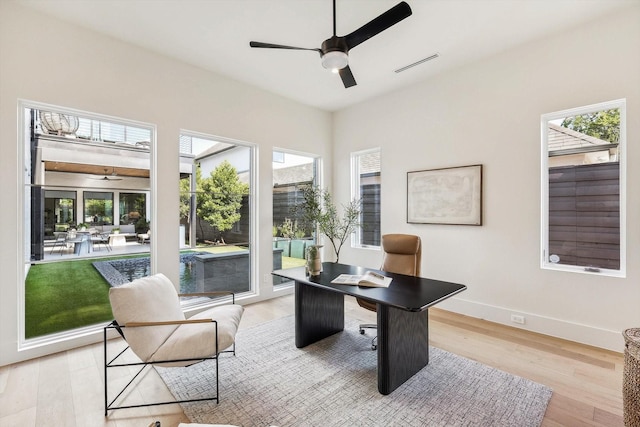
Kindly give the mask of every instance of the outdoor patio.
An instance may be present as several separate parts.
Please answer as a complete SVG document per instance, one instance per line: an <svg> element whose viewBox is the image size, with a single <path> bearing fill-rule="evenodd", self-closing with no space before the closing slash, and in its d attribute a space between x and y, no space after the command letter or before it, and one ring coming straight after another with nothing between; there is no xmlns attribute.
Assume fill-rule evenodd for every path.
<svg viewBox="0 0 640 427"><path fill-rule="evenodd" d="M55 248L55 240L46 240L44 248L44 261L58 261L68 259L73 259L94 258L119 256L151 252L149 242L141 243L136 240L127 240L119 245L108 245L89 241L81 243L87 248L81 251L77 254L75 250L75 245L80 243L67 242L61 247L59 243Z"/></svg>

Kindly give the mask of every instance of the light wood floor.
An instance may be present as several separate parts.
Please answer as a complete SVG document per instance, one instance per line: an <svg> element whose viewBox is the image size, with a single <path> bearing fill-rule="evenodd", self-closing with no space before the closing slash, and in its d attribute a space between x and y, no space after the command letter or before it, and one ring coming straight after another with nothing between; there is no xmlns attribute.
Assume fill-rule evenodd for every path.
<svg viewBox="0 0 640 427"><path fill-rule="evenodd" d="M543 426L622 426L622 384L623 354L616 353L524 331L436 309L430 309L430 340L432 345L454 353L549 386L555 390L544 419ZM0 427L56 426L77 427L105 426L118 427L145 427L155 420L161 421L163 427L174 427L180 422L188 422L178 405L169 405L112 411L106 419L103 415L102 344L96 344L0 368ZM266 321L293 314L293 296L280 298L247 306L240 328L247 328ZM135 392L140 400L167 397L168 391L155 372L151 370ZM375 321L375 314L359 308L354 299L346 297L346 315L367 322ZM224 400L224 388L220 397Z"/></svg>

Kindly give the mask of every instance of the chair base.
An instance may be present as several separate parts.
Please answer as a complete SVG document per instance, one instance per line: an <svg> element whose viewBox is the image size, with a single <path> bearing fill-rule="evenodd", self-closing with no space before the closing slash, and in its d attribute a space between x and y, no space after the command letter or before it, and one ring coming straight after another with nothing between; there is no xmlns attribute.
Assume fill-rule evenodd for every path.
<svg viewBox="0 0 640 427"><path fill-rule="evenodd" d="M106 248L107 252L111 252L111 248L108 242L96 241L97 242L93 242L93 246L94 250L100 251L100 246L98 245L102 245Z"/></svg>
<svg viewBox="0 0 640 427"><path fill-rule="evenodd" d="M219 404L218 357L223 353L233 353L235 356L235 342L232 350L223 351L214 356L195 359L165 360L161 361L151 362L117 363L117 361L129 348L128 346L114 357L108 361L107 350L107 330L114 329L122 336L121 327L114 321L104 327L104 333L103 337L104 345L104 396L105 418L110 410L123 409L181 403L214 400ZM215 373L216 377L215 390L215 395L210 397L184 400L178 400L132 405L115 405L116 400L123 394L147 366L156 365L160 365L173 362L193 362L192 365L206 360L215 360ZM142 366L130 380L117 394L109 403L108 396L108 379L107 372L109 368L125 367Z"/></svg>
<svg viewBox="0 0 640 427"><path fill-rule="evenodd" d="M365 329L377 329L377 325L375 324L360 324L359 326L359 330L360 334L365 334ZM377 349L377 345L376 340L377 340L377 336L376 336L372 339L371 343L371 347L372 351Z"/></svg>

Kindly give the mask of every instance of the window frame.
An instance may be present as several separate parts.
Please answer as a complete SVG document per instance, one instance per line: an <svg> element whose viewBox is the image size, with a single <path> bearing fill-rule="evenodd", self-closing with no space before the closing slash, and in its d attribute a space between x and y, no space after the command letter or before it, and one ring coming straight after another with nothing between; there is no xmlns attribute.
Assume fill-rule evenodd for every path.
<svg viewBox="0 0 640 427"><path fill-rule="evenodd" d="M29 119L25 115L26 110L52 111L57 113L70 115L98 121L105 121L148 130L150 135L149 152L150 189L147 197L151 212L157 212L157 191L155 174L156 168L157 128L155 124L113 116L25 99L17 99L18 109L18 162L28 168L25 162L29 157L29 148L25 143L30 131ZM29 268L20 268L17 285L18 307L17 311L18 319L18 351L22 351L37 348L49 348L54 349L62 342L72 342L82 346L86 344L86 336L99 334L103 328L102 324L91 325L31 338L25 338L25 282ZM17 206L19 239L17 245L22 256L21 264L29 265L33 263L30 259L30 243L28 239L30 232L29 210L31 205L26 202L29 201L31 184L27 184L28 172L19 174L18 184L21 188ZM76 222L84 217L84 197L76 190L75 208ZM155 243L151 243L150 256L151 274L155 273L157 263L156 258ZM42 185L44 189L56 190L65 188L57 186ZM77 213L82 205L82 216Z"/></svg>
<svg viewBox="0 0 640 427"><path fill-rule="evenodd" d="M148 206L148 192L142 191L118 191L118 215L119 221L121 225L123 224L122 219L122 215L129 215L125 212L121 212L123 208L128 205L127 200L128 196L138 197L143 196L144 200L143 206L144 212L140 213L140 215L135 221L131 222L125 222L127 224L136 224L139 219L143 219L149 222L149 215L147 214ZM131 221L131 219L126 220Z"/></svg>
<svg viewBox="0 0 640 427"><path fill-rule="evenodd" d="M60 200L72 200L72 208L68 211L70 211L73 217L70 221L75 223L77 222L75 218L77 215L77 203L78 191L71 191L67 189L63 190L56 190L50 189L45 191L45 210L46 208L47 199L54 201L54 213L55 211L55 207L59 205ZM73 197L52 197L52 193L62 193L64 192L73 193ZM58 223L56 220L51 223L53 226L53 232L59 231L55 227L63 223ZM45 230L47 223L45 220ZM47 197L47 193L49 193L49 197ZM61 194L53 194L54 196ZM55 212L53 216L55 217ZM66 222L69 223L69 221Z"/></svg>
<svg viewBox="0 0 640 427"><path fill-rule="evenodd" d="M351 158L351 200L361 200L361 185L360 160L362 156L374 153L378 153L381 160L381 148L379 147L378 147L352 152L350 156ZM351 247L361 249L370 249L379 250L382 245L362 244L362 237L363 231L361 223L356 229L351 238ZM380 181L381 179L381 166L379 172ZM382 191L380 191L380 199L381 197ZM381 241L381 234L380 236L380 243Z"/></svg>
<svg viewBox="0 0 640 427"><path fill-rule="evenodd" d="M87 202L91 200L105 200L105 208L109 200L111 203L111 223L106 225L113 225L117 223L115 221L117 213L115 211L115 191L96 191L92 190L90 191L82 191L82 214L81 221L76 221L79 223L91 223L86 220L88 210L87 206ZM98 193L108 195L110 195L110 198L106 197L102 198L96 198L91 196ZM105 216L107 212L105 209L105 214Z"/></svg>
<svg viewBox="0 0 640 427"><path fill-rule="evenodd" d="M242 293L241 298L245 295L255 296L260 294L260 283L258 276L259 255L258 250L259 215L258 184L258 169L259 145L251 142L181 128L179 135L179 155L193 156L193 139L228 145L232 148L242 147L248 150L249 185L248 204L250 214L248 235L250 248L249 261L250 268L249 281L250 289ZM197 194L196 185L196 171L198 164L194 162L189 173L190 186L189 209L190 238L188 248L196 249L196 239L190 236L196 236L196 221L197 211L195 207ZM186 311L214 306L218 304L215 298L206 300L196 299L191 300L182 298L181 303L182 308ZM232 230L242 230L242 225L235 223ZM237 299L240 294L235 294Z"/></svg>
<svg viewBox="0 0 640 427"><path fill-rule="evenodd" d="M626 164L626 98L614 100L540 115L541 117L541 226L540 230L541 236L540 268L546 270L562 271L622 278L626 277ZM620 235L619 239L620 253L620 266L619 270L604 268L596 268L555 263L549 262L549 171L548 138L548 125L550 121L611 109L620 109L620 137L618 145L619 160L619 199Z"/></svg>
<svg viewBox="0 0 640 427"><path fill-rule="evenodd" d="M303 164L310 164L312 168L311 179L310 184L323 189L323 161L322 157L318 154L288 149L277 147L273 147L271 151L271 170L272 174L271 191L271 198L272 206L271 210L272 218L272 227L276 228L282 223L276 223L276 219L280 217L274 210L275 189L285 186L290 186L295 188L295 193L300 195L300 185L306 185L307 181L299 182L274 183L276 173L275 172L274 163L287 163L287 155L305 158L311 161ZM273 276L269 281L273 286L273 291L284 291L292 288L294 282L289 280L280 278ZM314 244L321 244L321 238L316 224L311 241ZM296 264L292 266L282 266L282 268L296 268ZM276 241L277 237L274 236L273 245L277 245ZM304 258L299 261L304 265ZM289 203L289 208L294 207ZM279 161L273 161L277 157ZM291 166L299 166L297 163ZM290 197L296 198L296 195Z"/></svg>

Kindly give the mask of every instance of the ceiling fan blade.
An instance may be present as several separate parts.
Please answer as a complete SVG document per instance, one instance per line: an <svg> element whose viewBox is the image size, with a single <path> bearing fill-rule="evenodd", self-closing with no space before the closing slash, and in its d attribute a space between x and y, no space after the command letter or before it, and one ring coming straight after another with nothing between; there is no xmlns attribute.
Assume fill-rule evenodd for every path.
<svg viewBox="0 0 640 427"><path fill-rule="evenodd" d="M94 177L89 177L89 179L91 179L103 181L118 181L123 179L119 178L116 172L114 167L111 175L108 175L108 170L106 167L104 170L104 176L98 177L100 178Z"/></svg>
<svg viewBox="0 0 640 427"><path fill-rule="evenodd" d="M346 43L349 49L353 48L372 37L385 30L411 15L412 11L409 5L403 1L351 33L345 36Z"/></svg>
<svg viewBox="0 0 640 427"><path fill-rule="evenodd" d="M304 50L321 52L320 48L305 48L283 45L267 43L262 42L250 41L250 47L255 48L270 48L279 49L300 50Z"/></svg>
<svg viewBox="0 0 640 427"><path fill-rule="evenodd" d="M339 74L342 80L345 87L346 88L348 88L356 85L357 84L348 64L347 66L339 70Z"/></svg>
<svg viewBox="0 0 640 427"><path fill-rule="evenodd" d="M89 179L97 180L102 181L118 181L123 179L121 178L107 176L103 176L101 177L89 177Z"/></svg>

